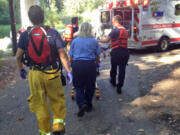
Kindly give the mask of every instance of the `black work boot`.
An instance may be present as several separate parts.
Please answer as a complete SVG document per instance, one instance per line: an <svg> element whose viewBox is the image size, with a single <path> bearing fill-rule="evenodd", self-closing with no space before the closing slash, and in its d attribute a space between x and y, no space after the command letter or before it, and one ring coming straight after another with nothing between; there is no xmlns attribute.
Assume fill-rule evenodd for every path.
<svg viewBox="0 0 180 135"><path fill-rule="evenodd" d="M112 85L112 86L116 87L116 80L111 78L110 81L110 82Z"/></svg>
<svg viewBox="0 0 180 135"><path fill-rule="evenodd" d="M80 107L79 112L77 114L78 117L83 117L85 112L87 109L87 105L82 105L84 106Z"/></svg>
<svg viewBox="0 0 180 135"><path fill-rule="evenodd" d="M93 105L92 104L88 104L86 111L87 112L91 112L93 107Z"/></svg>
<svg viewBox="0 0 180 135"><path fill-rule="evenodd" d="M122 93L121 87L117 87L117 93L120 94Z"/></svg>
<svg viewBox="0 0 180 135"><path fill-rule="evenodd" d="M64 135L66 133L63 131L57 131L53 132L53 135Z"/></svg>

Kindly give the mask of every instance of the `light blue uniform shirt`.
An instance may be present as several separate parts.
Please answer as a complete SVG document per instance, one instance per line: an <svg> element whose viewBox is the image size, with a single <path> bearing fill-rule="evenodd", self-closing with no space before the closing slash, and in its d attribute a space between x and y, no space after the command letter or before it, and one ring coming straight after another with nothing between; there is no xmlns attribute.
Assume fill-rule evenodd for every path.
<svg viewBox="0 0 180 135"><path fill-rule="evenodd" d="M88 37L86 38L80 37L75 38L73 41L72 41L69 53L69 55L73 57L73 60L94 60L98 54L99 55L101 53L98 42L96 39Z"/></svg>

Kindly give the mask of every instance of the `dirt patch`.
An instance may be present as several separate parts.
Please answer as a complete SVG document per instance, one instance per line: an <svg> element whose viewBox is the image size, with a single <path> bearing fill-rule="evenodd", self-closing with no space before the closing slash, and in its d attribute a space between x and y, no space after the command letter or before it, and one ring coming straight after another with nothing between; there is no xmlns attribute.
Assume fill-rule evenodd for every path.
<svg viewBox="0 0 180 135"><path fill-rule="evenodd" d="M4 57L6 58L2 58L1 62L0 71L0 90L4 89L5 88L11 86L9 87L13 87L16 83L18 79L19 80L20 79L19 74L17 67L17 66L16 62L15 57L9 56Z"/></svg>
<svg viewBox="0 0 180 135"><path fill-rule="evenodd" d="M176 49L178 50L172 50L165 53L158 53L143 55L140 60L134 64L140 69L140 73L138 77L140 84L139 82L140 90L141 94L139 98L137 98L131 102L131 105L136 106L143 107L146 112L147 112L147 116L153 121L160 124L164 123L171 131L171 135L176 135L180 133L180 127L179 129L180 121L180 91L179 93L180 87L180 49Z"/></svg>
<svg viewBox="0 0 180 135"><path fill-rule="evenodd" d="M180 123L180 115L173 115L170 113L163 113L159 115L154 117L153 120L154 122L162 125L163 124L167 126L165 127L168 127L170 131L168 135L179 135L180 131L180 125L179 127Z"/></svg>

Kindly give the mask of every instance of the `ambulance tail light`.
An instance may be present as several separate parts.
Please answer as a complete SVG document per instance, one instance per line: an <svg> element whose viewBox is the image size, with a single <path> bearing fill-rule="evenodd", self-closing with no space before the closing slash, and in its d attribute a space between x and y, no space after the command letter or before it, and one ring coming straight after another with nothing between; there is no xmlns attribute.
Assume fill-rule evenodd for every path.
<svg viewBox="0 0 180 135"><path fill-rule="evenodd" d="M135 26L132 28L134 29L134 33L137 33L137 27Z"/></svg>

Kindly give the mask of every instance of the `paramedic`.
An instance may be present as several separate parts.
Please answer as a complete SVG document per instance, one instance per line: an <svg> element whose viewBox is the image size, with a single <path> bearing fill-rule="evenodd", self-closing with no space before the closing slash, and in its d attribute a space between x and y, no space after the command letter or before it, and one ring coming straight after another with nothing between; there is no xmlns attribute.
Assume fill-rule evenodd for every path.
<svg viewBox="0 0 180 135"><path fill-rule="evenodd" d="M28 79L30 88L30 96L28 97L29 107L31 111L35 113L37 119L39 130L41 135L51 135L51 127L50 112L47 101L48 96L50 103L50 107L52 111L53 115L53 125L52 129L53 131L53 135L63 135L65 131L65 120L66 114L65 101L65 97L63 88L60 80L60 76L59 72L51 74L47 74L38 68L34 64L30 64L29 69ZM16 56L18 66L20 73L21 78L26 79L27 72L26 72L21 61L24 52L29 52L30 48L28 47L32 41L32 37L36 38L41 35L37 32L38 30L45 33L42 29L46 26L43 25L44 21L44 12L38 5L34 5L29 8L28 14L29 18L33 25L30 34L28 30L27 30L21 34L20 39L18 43L18 48ZM46 43L53 47L52 48L53 54L57 54L56 56L60 58L64 66L67 71L67 75L69 78L69 84L71 83L72 79L71 71L67 57L67 55L64 50L65 45L63 41L58 33L55 29L49 28L49 31L47 31L47 37L50 39ZM49 73L54 72L57 67L56 62L52 65L47 66L44 70ZM51 50L46 48L46 53L44 48L41 56L50 51ZM39 46L40 41L39 43L34 40L35 45ZM30 53L36 52L32 48ZM45 46L45 41L44 39L43 44ZM32 32L36 30L36 34ZM38 59L41 60L39 55ZM44 38L41 38L41 42L42 40ZM48 62L44 64L49 64ZM29 62L33 63L32 61Z"/></svg>
<svg viewBox="0 0 180 135"><path fill-rule="evenodd" d="M69 53L70 57L70 60L72 64L73 82L74 86L76 90L76 101L79 108L78 117L82 117L86 111L89 112L92 110L92 100L94 93L95 89L96 73L96 68L97 64L96 61L99 61L99 56L101 52L98 43L98 41L93 38L92 33L92 27L90 23L86 22L85 22L81 25L78 37L73 40L70 49Z"/></svg>
<svg viewBox="0 0 180 135"><path fill-rule="evenodd" d="M125 75L126 66L129 58L129 53L127 47L128 33L126 29L120 24L121 20L121 17L118 15L117 15L113 17L112 22L113 28L109 35L106 39L102 40L99 40L99 42L104 43L109 43L107 42L111 41L111 49L112 49L110 54L111 56L111 62L110 79L110 83L114 86L116 87L117 86L117 93L120 94L121 94L121 89L124 83ZM118 83L116 84L117 67L119 68L118 81Z"/></svg>

